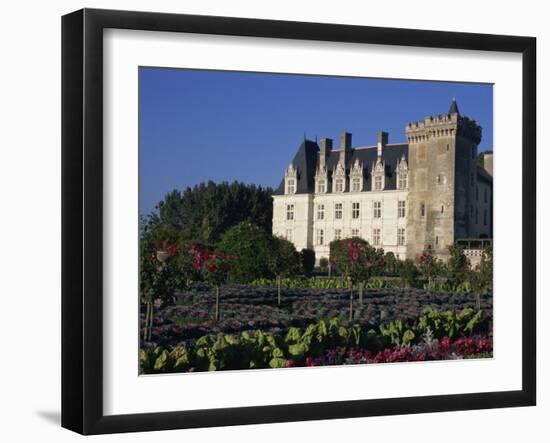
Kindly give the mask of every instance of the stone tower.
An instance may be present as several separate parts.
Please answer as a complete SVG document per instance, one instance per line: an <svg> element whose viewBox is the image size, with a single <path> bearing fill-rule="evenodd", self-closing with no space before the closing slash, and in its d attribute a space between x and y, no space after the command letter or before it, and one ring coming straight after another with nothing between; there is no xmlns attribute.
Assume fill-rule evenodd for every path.
<svg viewBox="0 0 550 443"><path fill-rule="evenodd" d="M409 147L408 161L410 170L407 223L407 257L412 258L426 246L430 245L438 257L445 259L448 254L448 248L456 239L467 237L473 234L473 227L475 188L477 183L477 148L481 139L481 128L476 122L460 114L454 98L447 114L430 116L421 121L407 124L406 131Z"/></svg>

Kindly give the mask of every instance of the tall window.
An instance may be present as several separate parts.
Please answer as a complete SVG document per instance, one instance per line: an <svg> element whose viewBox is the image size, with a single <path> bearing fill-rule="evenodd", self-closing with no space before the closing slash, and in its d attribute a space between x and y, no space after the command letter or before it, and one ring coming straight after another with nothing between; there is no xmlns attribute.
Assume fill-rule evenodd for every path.
<svg viewBox="0 0 550 443"><path fill-rule="evenodd" d="M325 180L318 180L318 193L324 193L326 189L325 182Z"/></svg>
<svg viewBox="0 0 550 443"><path fill-rule="evenodd" d="M484 188L484 202L487 203L488 201L488 195L487 188Z"/></svg>
<svg viewBox="0 0 550 443"><path fill-rule="evenodd" d="M324 243L324 230L322 229L318 229L317 232L317 245L323 245Z"/></svg>
<svg viewBox="0 0 550 443"><path fill-rule="evenodd" d="M471 173L471 185L473 188L474 184L474 175L475 174Z"/></svg>
<svg viewBox="0 0 550 443"><path fill-rule="evenodd" d="M475 213L475 223L478 224L479 222L478 212L479 212L477 207L476 206Z"/></svg>
<svg viewBox="0 0 550 443"><path fill-rule="evenodd" d="M398 201L398 217L400 218L404 218L406 214L405 215L406 202L404 201Z"/></svg>
<svg viewBox="0 0 550 443"><path fill-rule="evenodd" d="M358 202L353 202L352 205L352 218L354 219L358 219L360 216L360 203Z"/></svg>
<svg viewBox="0 0 550 443"><path fill-rule="evenodd" d="M335 206L335 219L342 219L343 209L343 203L336 203Z"/></svg>
<svg viewBox="0 0 550 443"><path fill-rule="evenodd" d="M293 233L292 229L288 229L286 230L286 234L285 236L288 241L292 241L292 233Z"/></svg>
<svg viewBox="0 0 550 443"><path fill-rule="evenodd" d="M293 179L287 179L287 194L294 194L295 192L295 180Z"/></svg>
<svg viewBox="0 0 550 443"><path fill-rule="evenodd" d="M287 220L294 220L294 206L293 204L289 204L288 206L287 204Z"/></svg>
<svg viewBox="0 0 550 443"><path fill-rule="evenodd" d="M352 237L359 237L359 229L354 228L354 229L351 230L351 233Z"/></svg>
<svg viewBox="0 0 550 443"><path fill-rule="evenodd" d="M442 185L443 183L443 178L442 174L438 174L436 177L436 181L437 185Z"/></svg>
<svg viewBox="0 0 550 443"><path fill-rule="evenodd" d="M403 190L407 188L407 174L405 173L403 173L399 175L398 185L398 189Z"/></svg>
<svg viewBox="0 0 550 443"><path fill-rule="evenodd" d="M426 210L425 205L425 204L423 201L420 205L420 215L421 217L425 217Z"/></svg>
<svg viewBox="0 0 550 443"><path fill-rule="evenodd" d="M486 208L484 211L483 222L483 224L486 225L488 224L488 214Z"/></svg>
<svg viewBox="0 0 550 443"><path fill-rule="evenodd" d="M374 230L373 228L373 245L380 245L381 241L380 234L380 230L379 228L375 228Z"/></svg>
<svg viewBox="0 0 550 443"><path fill-rule="evenodd" d="M397 242L398 246L404 246L405 244L405 228L398 228L397 237Z"/></svg>
<svg viewBox="0 0 550 443"><path fill-rule="evenodd" d="M441 214L445 213L444 212L444 205L441 205Z"/></svg>
<svg viewBox="0 0 550 443"><path fill-rule="evenodd" d="M476 201L480 200L479 199L479 188L480 187L476 186Z"/></svg>
<svg viewBox="0 0 550 443"><path fill-rule="evenodd" d="M325 205L323 204L319 204L317 207L317 218L318 220L322 220L324 219L325 211Z"/></svg>
<svg viewBox="0 0 550 443"><path fill-rule="evenodd" d="M335 229L334 232L334 239L336 240L340 240L341 238L341 233L342 233L341 229Z"/></svg>
<svg viewBox="0 0 550 443"><path fill-rule="evenodd" d="M376 218L381 218L382 204L380 201L377 201L373 203L373 217Z"/></svg>
<svg viewBox="0 0 550 443"><path fill-rule="evenodd" d="M336 179L335 186L335 191L338 192L343 192L343 179L339 178L340 179Z"/></svg>
<svg viewBox="0 0 550 443"><path fill-rule="evenodd" d="M353 178L352 183L352 191L356 192L360 191L361 179L359 178Z"/></svg>
<svg viewBox="0 0 550 443"><path fill-rule="evenodd" d="M375 190L381 190L382 188L382 176L378 175L376 176L375 177Z"/></svg>

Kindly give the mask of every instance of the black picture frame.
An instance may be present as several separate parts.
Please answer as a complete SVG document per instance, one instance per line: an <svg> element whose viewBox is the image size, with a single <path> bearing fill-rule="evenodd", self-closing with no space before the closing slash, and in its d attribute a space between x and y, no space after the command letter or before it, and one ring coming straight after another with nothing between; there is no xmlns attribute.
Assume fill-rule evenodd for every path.
<svg viewBox="0 0 550 443"><path fill-rule="evenodd" d="M370 27L207 16L83 9L62 17L62 426L83 434L95 434L281 422L510 407L536 405L536 86L536 38L524 37ZM103 30L109 28L325 41L508 52L521 54L523 67L522 132L523 255L522 260L522 390L513 391L311 403L105 416L103 412L102 340L103 192L103 95Z"/></svg>

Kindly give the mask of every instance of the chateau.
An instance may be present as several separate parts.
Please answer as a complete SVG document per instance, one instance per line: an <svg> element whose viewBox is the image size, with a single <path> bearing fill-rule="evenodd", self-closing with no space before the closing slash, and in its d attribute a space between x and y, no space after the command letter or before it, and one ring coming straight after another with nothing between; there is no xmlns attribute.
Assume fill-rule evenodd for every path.
<svg viewBox="0 0 550 443"><path fill-rule="evenodd" d="M377 146L352 147L352 135L347 132L341 133L339 150L333 149L333 140L325 138L318 143L305 139L284 173L284 177L273 198L273 234L291 240L299 251L304 248L314 249L317 260L329 256L329 244L333 240L356 236L364 239L373 245L392 252L399 258L413 258L429 244L439 258L446 259L449 246L457 240L492 237L492 194L493 152L486 152L478 160L478 146L481 140L481 127L473 120L461 114L454 99L447 114L430 116L421 121L408 123L405 128L407 143L389 144L387 132L379 132Z"/></svg>

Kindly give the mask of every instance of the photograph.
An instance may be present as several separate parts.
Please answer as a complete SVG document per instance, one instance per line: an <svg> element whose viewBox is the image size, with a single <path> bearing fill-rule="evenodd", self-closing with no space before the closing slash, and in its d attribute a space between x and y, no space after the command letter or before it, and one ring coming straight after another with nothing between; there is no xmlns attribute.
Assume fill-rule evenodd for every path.
<svg viewBox="0 0 550 443"><path fill-rule="evenodd" d="M493 210L493 166L492 127L493 85L488 84L143 67L139 67L139 226L140 330L139 375L251 369L267 369L493 358Z"/></svg>

